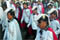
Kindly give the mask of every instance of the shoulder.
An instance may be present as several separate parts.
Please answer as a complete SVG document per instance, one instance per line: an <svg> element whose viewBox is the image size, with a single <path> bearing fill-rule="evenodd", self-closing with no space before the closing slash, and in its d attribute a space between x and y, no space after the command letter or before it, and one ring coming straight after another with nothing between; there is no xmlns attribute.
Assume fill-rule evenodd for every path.
<svg viewBox="0 0 60 40"><path fill-rule="evenodd" d="M53 32L48 30L47 32L48 36L49 37L53 39Z"/></svg>
<svg viewBox="0 0 60 40"><path fill-rule="evenodd" d="M47 34L48 39L53 40L53 33L50 31L48 31Z"/></svg>
<svg viewBox="0 0 60 40"><path fill-rule="evenodd" d="M26 11L30 11L30 9L26 9Z"/></svg>
<svg viewBox="0 0 60 40"><path fill-rule="evenodd" d="M3 8L1 7L0 7L1 10Z"/></svg>
<svg viewBox="0 0 60 40"><path fill-rule="evenodd" d="M54 20L55 23L59 24L59 21L58 20Z"/></svg>
<svg viewBox="0 0 60 40"><path fill-rule="evenodd" d="M38 7L42 7L40 4Z"/></svg>
<svg viewBox="0 0 60 40"><path fill-rule="evenodd" d="M50 36L52 33L52 32L48 30L47 32Z"/></svg>
<svg viewBox="0 0 60 40"><path fill-rule="evenodd" d="M16 24L18 24L17 20L15 18L13 22Z"/></svg>
<svg viewBox="0 0 60 40"><path fill-rule="evenodd" d="M0 10L3 11L3 9L4 8L0 7Z"/></svg>
<svg viewBox="0 0 60 40"><path fill-rule="evenodd" d="M15 19L14 19L10 22L8 23L11 25L12 25L15 24L13 25L18 24L17 20Z"/></svg>

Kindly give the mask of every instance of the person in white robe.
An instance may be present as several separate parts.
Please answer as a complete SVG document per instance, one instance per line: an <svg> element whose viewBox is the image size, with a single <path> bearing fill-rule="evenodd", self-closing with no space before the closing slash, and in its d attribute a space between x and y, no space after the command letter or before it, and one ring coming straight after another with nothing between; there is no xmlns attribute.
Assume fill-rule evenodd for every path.
<svg viewBox="0 0 60 40"><path fill-rule="evenodd" d="M32 32L34 36L35 39L36 35L37 26L36 22L37 24L36 19L39 14L38 12L37 14L37 6L34 6L32 9L33 13L31 14L29 24L27 25L28 29L30 25L31 25L33 32Z"/></svg>
<svg viewBox="0 0 60 40"><path fill-rule="evenodd" d="M40 3L40 1L38 1L37 11L40 15L42 12L42 7Z"/></svg>
<svg viewBox="0 0 60 40"><path fill-rule="evenodd" d="M28 6L27 3L23 3L24 7L23 13L21 21L21 24L24 20L25 23L29 23L31 13L30 15L30 11L27 6Z"/></svg>
<svg viewBox="0 0 60 40"><path fill-rule="evenodd" d="M12 9L8 11L7 16L9 20L8 21L8 27L6 29L4 37L4 40L22 40L21 31L20 31L18 22L16 20L15 18L14 20L15 14L13 10L13 9Z"/></svg>
<svg viewBox="0 0 60 40"><path fill-rule="evenodd" d="M56 20L58 16L58 11L54 8L53 8L47 13L50 15L51 25L50 23L51 29L52 27L55 32L57 36L58 36L58 35L60 32L60 25L58 20Z"/></svg>
<svg viewBox="0 0 60 40"><path fill-rule="evenodd" d="M48 30L49 21L49 17L45 14L40 14L42 15L37 16L37 23L38 21L37 25L38 29L37 27L37 32L35 40L53 40L53 33L52 32Z"/></svg>
<svg viewBox="0 0 60 40"><path fill-rule="evenodd" d="M3 16L3 10L1 6L0 8L0 40L3 39L3 27L5 27L5 24L2 24L6 22L2 19L4 19Z"/></svg>

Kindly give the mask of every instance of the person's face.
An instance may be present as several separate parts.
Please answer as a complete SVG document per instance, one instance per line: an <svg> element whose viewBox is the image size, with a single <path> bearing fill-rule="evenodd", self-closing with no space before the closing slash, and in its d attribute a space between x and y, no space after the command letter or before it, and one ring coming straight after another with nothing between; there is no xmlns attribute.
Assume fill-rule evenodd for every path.
<svg viewBox="0 0 60 40"><path fill-rule="evenodd" d="M7 16L10 21L13 17L12 14L11 16L9 12Z"/></svg>
<svg viewBox="0 0 60 40"><path fill-rule="evenodd" d="M56 0L52 0L55 2L56 2Z"/></svg>
<svg viewBox="0 0 60 40"><path fill-rule="evenodd" d="M48 8L53 8L50 6L48 6Z"/></svg>
<svg viewBox="0 0 60 40"><path fill-rule="evenodd" d="M38 1L38 4L40 4L40 1Z"/></svg>
<svg viewBox="0 0 60 40"><path fill-rule="evenodd" d="M27 5L25 4L22 6L25 8L27 8Z"/></svg>
<svg viewBox="0 0 60 40"><path fill-rule="evenodd" d="M40 21L42 22L37 25L42 29L45 29L47 25L47 22L45 21Z"/></svg>
<svg viewBox="0 0 60 40"><path fill-rule="evenodd" d="M56 15L55 14L51 14L50 18L52 19L56 18Z"/></svg>
<svg viewBox="0 0 60 40"><path fill-rule="evenodd" d="M19 7L19 4L16 4L16 7Z"/></svg>
<svg viewBox="0 0 60 40"><path fill-rule="evenodd" d="M33 13L36 14L37 12L37 10L33 10Z"/></svg>
<svg viewBox="0 0 60 40"><path fill-rule="evenodd" d="M3 10L7 9L5 8L7 7L3 7Z"/></svg>

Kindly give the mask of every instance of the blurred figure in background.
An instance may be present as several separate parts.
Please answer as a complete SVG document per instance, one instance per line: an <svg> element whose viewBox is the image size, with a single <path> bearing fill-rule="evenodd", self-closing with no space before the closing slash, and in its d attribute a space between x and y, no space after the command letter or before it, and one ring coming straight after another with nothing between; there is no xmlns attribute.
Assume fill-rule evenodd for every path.
<svg viewBox="0 0 60 40"><path fill-rule="evenodd" d="M57 10L58 8L58 1L57 0L53 0L54 2L54 6Z"/></svg>
<svg viewBox="0 0 60 40"><path fill-rule="evenodd" d="M25 23L25 26L21 28L23 28L23 30L27 33L25 34L24 32L25 36L24 36L26 40L28 37L28 31L27 24L29 23L30 19L30 14L31 16L30 9L28 9L28 5L27 2L24 2L23 4L24 10L23 8L23 13L21 21L21 23Z"/></svg>
<svg viewBox="0 0 60 40"><path fill-rule="evenodd" d="M52 8L52 9L47 13L51 15L49 16L50 18L50 23L51 21L50 25L52 29L53 29L57 36L58 37L59 32L60 34L60 26L59 21L56 20L58 16L58 10Z"/></svg>

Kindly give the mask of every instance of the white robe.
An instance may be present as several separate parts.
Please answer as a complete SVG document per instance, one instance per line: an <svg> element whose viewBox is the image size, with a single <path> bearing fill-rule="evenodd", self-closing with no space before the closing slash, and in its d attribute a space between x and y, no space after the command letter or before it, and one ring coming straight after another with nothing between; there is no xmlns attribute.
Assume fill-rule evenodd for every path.
<svg viewBox="0 0 60 40"><path fill-rule="evenodd" d="M51 32L47 30L46 31L44 30L43 29L42 40L53 40L53 36L52 32ZM40 30L42 30L38 27L36 36L35 40L41 40L40 35Z"/></svg>
<svg viewBox="0 0 60 40"><path fill-rule="evenodd" d="M0 19L0 24L2 24L2 23L3 17L2 19L3 15L3 10L1 6L0 8L0 17L1 21Z"/></svg>
<svg viewBox="0 0 60 40"><path fill-rule="evenodd" d="M16 10L15 16L18 20L19 9L18 7Z"/></svg>
<svg viewBox="0 0 60 40"><path fill-rule="evenodd" d="M57 36L60 32L60 25L58 21L56 20L51 21L51 25L50 23L52 29L55 31L55 32ZM58 27L58 31L57 29Z"/></svg>
<svg viewBox="0 0 60 40"><path fill-rule="evenodd" d="M5 27L7 27L7 24L6 15L1 7L0 8L0 17L1 21L0 19L0 24L2 24L2 29L3 27L2 31L4 31Z"/></svg>
<svg viewBox="0 0 60 40"><path fill-rule="evenodd" d="M42 12L42 7L43 6L39 5L37 7L37 11L40 15Z"/></svg>
<svg viewBox="0 0 60 40"><path fill-rule="evenodd" d="M31 16L30 11L29 9L24 9L23 12L22 18L21 21L22 24L23 20L27 23L29 23L30 17Z"/></svg>
<svg viewBox="0 0 60 40"><path fill-rule="evenodd" d="M19 28L19 26L16 20L14 19L10 22L9 23L9 24L7 28L6 27L5 35L4 39L7 35L7 40L22 40L21 32Z"/></svg>
<svg viewBox="0 0 60 40"><path fill-rule="evenodd" d="M39 14L38 15L34 14L36 15L31 14L29 24L27 26L28 28L31 24L33 30L37 30L37 20L36 19Z"/></svg>

